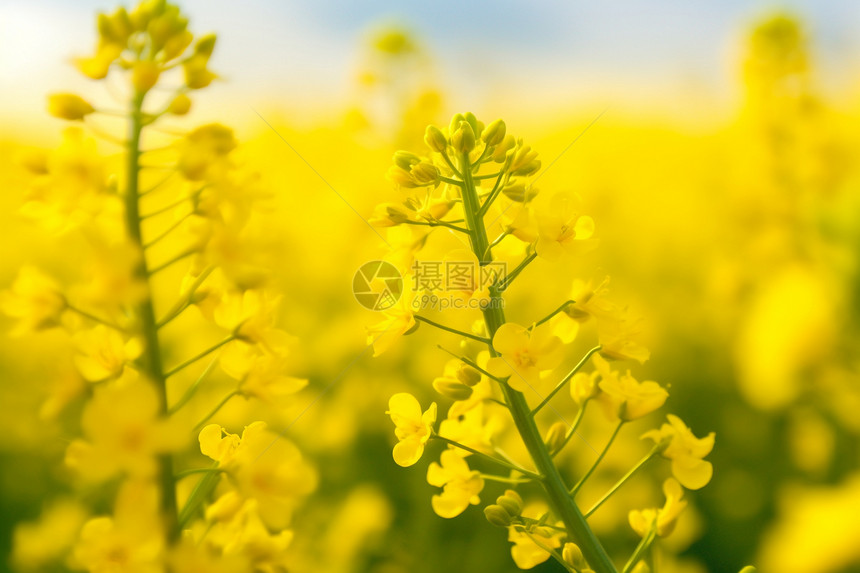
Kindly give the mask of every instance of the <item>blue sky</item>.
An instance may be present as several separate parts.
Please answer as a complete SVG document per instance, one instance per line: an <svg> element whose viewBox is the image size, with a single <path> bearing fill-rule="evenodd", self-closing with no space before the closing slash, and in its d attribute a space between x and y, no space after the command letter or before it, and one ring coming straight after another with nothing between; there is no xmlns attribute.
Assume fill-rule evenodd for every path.
<svg viewBox="0 0 860 573"><path fill-rule="evenodd" d="M359 60L358 49L368 30L381 22L398 21L415 30L431 54L442 85L467 107L481 105L505 95L511 99L556 104L575 98L599 98L613 92L633 93L644 101L656 100L673 90L724 99L731 94L736 74L738 40L751 20L776 8L785 6L808 19L825 79L832 83L855 84L844 70L857 70L860 57L860 2L847 0L788 0L781 2L750 0L619 0L599 2L581 0L466 2L461 0L337 2L333 0L291 2L216 0L190 0L180 3L191 17L193 30L219 32L220 42L213 66L229 80L219 92L230 99L241 98L254 105L277 94L299 107L324 101L342 102L349 97L351 77ZM45 92L84 86L67 63L71 55L89 52L94 37L94 11L113 9L113 1L0 0L0 74L3 111L31 115L42 112Z"/></svg>

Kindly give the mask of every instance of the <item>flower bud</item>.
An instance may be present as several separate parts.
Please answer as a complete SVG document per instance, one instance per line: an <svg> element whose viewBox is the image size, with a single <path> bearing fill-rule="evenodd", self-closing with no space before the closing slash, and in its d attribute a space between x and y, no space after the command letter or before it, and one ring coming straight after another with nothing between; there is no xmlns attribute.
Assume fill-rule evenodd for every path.
<svg viewBox="0 0 860 573"><path fill-rule="evenodd" d="M465 121L469 124L477 140L482 134L484 128L484 124L478 120L474 114L468 111L464 116Z"/></svg>
<svg viewBox="0 0 860 573"><path fill-rule="evenodd" d="M459 381L468 386L474 386L480 382L482 375L476 370L466 364L461 364L457 371L456 376Z"/></svg>
<svg viewBox="0 0 860 573"><path fill-rule="evenodd" d="M393 162L402 169L409 171L411 167L421 161L420 157L407 151L400 150L395 152L393 156Z"/></svg>
<svg viewBox="0 0 860 573"><path fill-rule="evenodd" d="M530 146L519 145L514 154L509 167L510 171L513 175L528 175L538 170L541 164L537 157L537 152L532 150Z"/></svg>
<svg viewBox="0 0 860 573"><path fill-rule="evenodd" d="M565 543L562 552L562 557L565 562L578 570L582 570L586 568L587 564L580 548L575 543Z"/></svg>
<svg viewBox="0 0 860 573"><path fill-rule="evenodd" d="M449 378L441 377L435 379L432 384L433 388L442 395L457 401L466 400L471 397L473 390L468 386L456 380Z"/></svg>
<svg viewBox="0 0 860 573"><path fill-rule="evenodd" d="M428 125L425 134L424 140L426 144L431 150L442 153L447 149L448 142L441 130L432 125Z"/></svg>
<svg viewBox="0 0 860 573"><path fill-rule="evenodd" d="M415 183L419 185L427 185L439 183L440 174L438 168L429 161L422 161L412 166L410 172Z"/></svg>
<svg viewBox="0 0 860 573"><path fill-rule="evenodd" d="M212 55L217 38L215 34L211 33L199 38L194 50L195 56L204 56L207 60Z"/></svg>
<svg viewBox="0 0 860 573"><path fill-rule="evenodd" d="M505 139L506 125L503 120L499 119L490 123L483 132L481 137L486 144L490 146L495 146L501 143Z"/></svg>
<svg viewBox="0 0 860 573"><path fill-rule="evenodd" d="M386 174L387 178L398 187L413 188L417 186L409 172L393 164L388 170Z"/></svg>
<svg viewBox="0 0 860 573"><path fill-rule="evenodd" d="M515 490L506 490L504 495L498 497L496 503L500 506L505 509L511 518L514 518L519 516L522 510L523 504L523 500Z"/></svg>
<svg viewBox="0 0 860 573"><path fill-rule="evenodd" d="M503 163L506 161L508 152L514 148L516 144L516 139L510 134L504 136L503 140L497 145L492 154L492 159L497 163Z"/></svg>
<svg viewBox="0 0 860 573"><path fill-rule="evenodd" d="M562 448L566 440L568 427L565 423L559 421L550 426L544 438L544 442L550 452L557 452Z"/></svg>
<svg viewBox="0 0 860 573"><path fill-rule="evenodd" d="M449 135L453 135L455 131L459 128L461 122L465 121L465 117L461 114L457 112L452 118L449 124L448 131Z"/></svg>
<svg viewBox="0 0 860 573"><path fill-rule="evenodd" d="M95 110L92 105L78 95L66 93L52 94L48 99L48 112L53 116L61 119L72 120L82 120L85 116L94 112Z"/></svg>
<svg viewBox="0 0 860 573"><path fill-rule="evenodd" d="M484 508L484 513L487 520L493 525L500 527L507 527L511 525L512 521L511 517L505 509L499 505L489 505Z"/></svg>
<svg viewBox="0 0 860 573"><path fill-rule="evenodd" d="M746 566L738 573L757 573L757 568L753 566Z"/></svg>
<svg viewBox="0 0 860 573"><path fill-rule="evenodd" d="M503 188L502 193L510 200L521 203L525 203L533 199L537 196L537 191L528 186L523 183L514 183Z"/></svg>
<svg viewBox="0 0 860 573"><path fill-rule="evenodd" d="M157 64L152 61L139 61L134 64L132 72L132 84L138 93L148 92L158 81L160 74L160 70Z"/></svg>
<svg viewBox="0 0 860 573"><path fill-rule="evenodd" d="M167 109L168 112L174 115L184 115L188 113L192 103L190 98L184 94L179 94L172 100Z"/></svg>
<svg viewBox="0 0 860 573"><path fill-rule="evenodd" d="M474 130L469 123L465 121L461 121L459 127L453 133L451 137L451 143L455 150L460 153L470 153L474 148L476 143Z"/></svg>

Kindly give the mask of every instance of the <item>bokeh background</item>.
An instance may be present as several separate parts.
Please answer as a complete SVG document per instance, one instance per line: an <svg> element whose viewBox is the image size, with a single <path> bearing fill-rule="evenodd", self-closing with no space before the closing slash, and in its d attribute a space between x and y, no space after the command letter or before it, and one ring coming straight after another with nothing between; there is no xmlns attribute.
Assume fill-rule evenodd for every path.
<svg viewBox="0 0 860 573"><path fill-rule="evenodd" d="M242 157L276 196L264 229L279 252L274 264L285 302L280 323L296 337L295 370L312 381L289 408L276 410L241 401L222 412L224 426L253 414L289 431L319 469L321 484L296 521L295 570L349 572L513 571L504 534L489 527L476 507L450 522L431 513L425 463L403 471L391 461L392 428L384 412L391 393L411 390L425 403L434 397L429 383L441 368L436 334L421 330L376 360L365 349L364 326L378 319L355 302L349 288L357 266L384 254L384 244L352 209L369 218L375 204L396 197L384 175L394 149L418 150L426 123L446 125L451 113L470 110L487 122L500 116L541 153L545 170L539 189L576 191L596 221L601 248L557 275L539 263L513 288L509 304L523 320L541 314L564 298L571 277L612 278L612 292L642 319L652 359L633 373L671 387L669 406L699 434L717 432L713 482L695 496L668 548L667 571L733 573L751 561L767 572L843 573L860 571L860 449L860 267L860 4L846 0L793 2L687 1L434 3L238 2L182 2L195 30L215 30L220 38L211 66L223 80L197 99L187 124L216 120L233 126L243 142ZM112 10L111 2L0 2L0 245L0 283L5 287L24 263L36 263L60 276L73 275L82 263L74 244L62 247L18 217L28 177L16 160L26 148L56 146L61 124L44 113L46 91L100 92L69 65L71 57L91 50L95 10ZM52 380L69 372L70 350L60 335L35 338L2 337L0 356L0 569L7 567L14 524L35 518L51 499L70 493L59 459L69 439L64 421L37 415ZM626 509L654 503L659 481L656 467L595 516L594 526L615 547L633 547L636 537L625 527ZM594 496L629 466L639 439L632 430L596 475ZM177 344L196 349L191 324L176 331ZM569 455L571 471L591 464L587 448ZM595 419L584 435L599 440L608 431Z"/></svg>

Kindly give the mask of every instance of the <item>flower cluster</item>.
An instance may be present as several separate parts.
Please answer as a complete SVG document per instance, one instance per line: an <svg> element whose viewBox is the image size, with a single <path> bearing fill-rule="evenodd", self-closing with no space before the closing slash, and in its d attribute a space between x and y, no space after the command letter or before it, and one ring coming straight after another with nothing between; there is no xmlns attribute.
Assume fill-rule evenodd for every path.
<svg viewBox="0 0 860 573"><path fill-rule="evenodd" d="M74 94L50 95L47 110L56 117L85 124L67 130L59 149L33 153L24 159L32 178L22 213L56 236L84 241L87 265L82 284L65 287L35 267L25 267L2 297L2 309L16 320L16 335L54 328L66 331L76 374L53 386L42 414L49 416L80 411L80 435L65 448L65 464L75 478L98 493L99 507L114 507L107 516L84 510L45 514L45 526L26 524L16 534L15 558L23 568L43 569L63 559L70 567L90 571L285 571L292 513L316 486L316 474L295 445L258 421L248 424L240 437L209 421L231 400L240 397L284 406L308 381L287 375L292 338L277 325L278 300L267 283L267 260L254 232L261 194L254 175L245 173L233 155L238 144L231 129L219 124L203 125L172 141L150 127L166 119L190 112L190 92L207 87L216 76L208 67L216 42L215 34L194 37L178 7L161 0L146 0L129 12L124 7L98 17L99 41L94 55L76 60L79 71L92 80L124 79L127 132L120 140L94 121L109 122L114 115ZM111 145L120 144L126 169L116 172L85 128ZM64 547L39 550L32 536L63 528ZM233 390L208 407L217 364ZM199 431L198 465L206 456L217 463L183 468ZM194 350L190 359L176 359L220 329L221 340ZM194 337L176 329L176 324L194 319L199 315ZM154 293L175 292L173 304L164 304ZM171 77L182 69L179 88ZM204 360L208 366L193 374Z"/></svg>
<svg viewBox="0 0 860 573"><path fill-rule="evenodd" d="M638 381L629 370L617 370L614 361L646 361L650 353L636 339L636 325L625 308L608 299L608 279L598 284L575 281L569 299L545 317L519 324L507 320L501 304L483 305L480 319L466 331L433 320L406 301L387 311L382 321L368 330L368 342L374 344L377 355L389 348L396 339L425 323L464 340L432 387L442 396L453 401L444 420L436 428L437 406L434 402L424 413L416 397L402 393L392 396L388 412L396 427L395 461L404 467L417 463L431 441L443 444L440 461L429 464L427 482L444 490L432 498L432 507L440 517L451 518L479 503L487 481L541 485L544 496L525 505L515 487L483 510L490 523L508 528L514 562L525 570L554 557L567 571L613 573L616 567L584 518L593 513L649 460L660 455L671 460L672 475L665 483L666 504L662 509L632 510L629 524L644 539L623 570L643 570L658 538L669 534L685 505L682 487L699 490L711 479L712 465L703 459L714 445L713 433L699 440L678 417L669 414L669 424L642 436L654 442L652 450L589 511L582 511L576 497L625 424L641 419L663 406L669 393L655 381ZM582 203L573 193L539 194L530 182L541 166L534 149L507 133L505 123L499 120L485 125L470 113L455 115L446 131L431 125L425 133L426 155L397 151L388 177L406 196L400 203L385 203L377 209L373 222L390 230L426 227L412 244L407 258L396 252L389 259L408 263L426 245L426 233L438 228L461 235L470 245L470 254L481 267L489 267L505 243L505 252L521 252L522 259L509 273L493 275L491 283L481 286L485 298L497 301L533 260L564 261L594 247L594 220L582 211ZM616 429L593 465L572 484L556 458L566 447L590 403L596 403ZM536 415L566 387L579 412L574 423L557 422L541 433ZM572 368L559 373L579 338L581 324L595 322L599 343ZM489 473L485 468L496 466L503 474ZM589 361L595 369L590 373L583 371ZM505 451L522 452L518 460Z"/></svg>

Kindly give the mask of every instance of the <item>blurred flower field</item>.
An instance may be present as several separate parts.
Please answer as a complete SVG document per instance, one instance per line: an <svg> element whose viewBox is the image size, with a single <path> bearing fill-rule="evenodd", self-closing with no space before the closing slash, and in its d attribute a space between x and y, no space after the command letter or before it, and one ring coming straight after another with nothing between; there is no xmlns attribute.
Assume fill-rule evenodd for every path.
<svg viewBox="0 0 860 573"><path fill-rule="evenodd" d="M572 101L564 111L530 108L527 101L465 111L437 73L432 46L406 27L378 26L359 47L350 105L301 115L275 97L243 126L228 116L199 121L195 107L219 91L218 39L168 2L150 1L93 16L93 51L69 55L89 90L44 94L55 132L25 131L26 117L0 132L0 231L6 244L0 270L0 369L0 558L9 571L262 572L532 571L711 573L845 573L860 571L860 266L860 111L856 93L832 94L819 80L814 35L797 15L774 11L738 31L732 109L712 114L653 112L625 93L629 105L596 106ZM421 283L417 274L443 262L506 270L452 291ZM357 295L357 273L372 261L388 262L399 280L394 304L382 304L393 283L368 275L368 300Z"/></svg>

